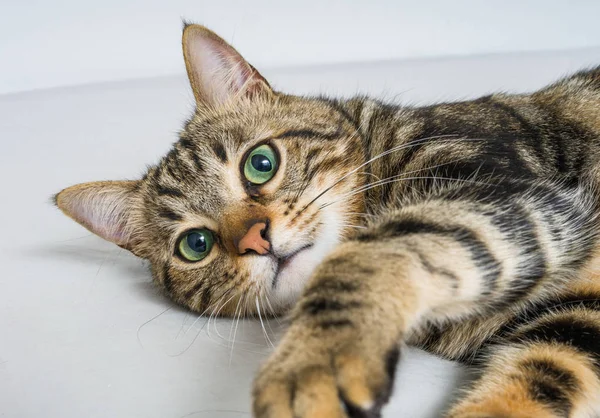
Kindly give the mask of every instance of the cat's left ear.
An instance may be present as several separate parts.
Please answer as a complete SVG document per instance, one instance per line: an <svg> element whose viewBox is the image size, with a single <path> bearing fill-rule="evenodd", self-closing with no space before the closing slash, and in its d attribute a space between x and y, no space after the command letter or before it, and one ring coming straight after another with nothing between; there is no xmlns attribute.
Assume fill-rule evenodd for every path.
<svg viewBox="0 0 600 418"><path fill-rule="evenodd" d="M103 238L135 253L134 237L135 233L133 219L134 211L137 206L138 196L138 181L102 181L79 184L65 189L56 195L54 199L57 206L68 216L95 234Z"/></svg>
<svg viewBox="0 0 600 418"><path fill-rule="evenodd" d="M189 24L184 27L182 39L183 52L188 75L198 106L205 105L215 108L243 97L255 97L261 95L273 95L273 91L263 76L251 65L231 46L216 34L201 25Z"/></svg>

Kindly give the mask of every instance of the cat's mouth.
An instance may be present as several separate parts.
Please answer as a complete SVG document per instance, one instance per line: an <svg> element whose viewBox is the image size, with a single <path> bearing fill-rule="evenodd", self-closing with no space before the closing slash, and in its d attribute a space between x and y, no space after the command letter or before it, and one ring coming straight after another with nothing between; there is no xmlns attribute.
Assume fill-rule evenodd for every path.
<svg viewBox="0 0 600 418"><path fill-rule="evenodd" d="M311 243L282 256L274 255L277 263L276 271L273 280L272 287L275 288L277 284L280 274L286 267L290 265L293 260L302 252L311 248L314 244Z"/></svg>

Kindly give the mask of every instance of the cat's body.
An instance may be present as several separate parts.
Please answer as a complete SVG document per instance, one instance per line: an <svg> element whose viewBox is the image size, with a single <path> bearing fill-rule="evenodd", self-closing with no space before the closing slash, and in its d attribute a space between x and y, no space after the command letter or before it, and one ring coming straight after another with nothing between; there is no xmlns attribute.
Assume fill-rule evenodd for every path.
<svg viewBox="0 0 600 418"><path fill-rule="evenodd" d="M228 315L279 314L291 308L289 332L254 384L254 412L257 417L377 417L389 394L402 341L445 357L481 365L483 375L448 414L454 418L592 417L600 413L600 277L595 276L600 240L600 205L597 187L600 174L600 69L583 72L530 95L493 95L472 101L417 108L393 106L362 97L344 101L322 98L306 99L273 92L266 81L231 48L207 29L193 25L184 30L184 53L198 108L171 152L140 181L91 183L66 189L56 197L59 208L91 230L151 261L154 276L172 298L194 310Z"/></svg>

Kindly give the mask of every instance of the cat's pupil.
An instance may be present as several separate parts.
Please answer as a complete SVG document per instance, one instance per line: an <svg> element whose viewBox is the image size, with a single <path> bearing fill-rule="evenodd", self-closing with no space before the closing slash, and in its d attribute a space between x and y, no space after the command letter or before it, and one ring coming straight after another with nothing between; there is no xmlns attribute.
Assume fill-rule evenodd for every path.
<svg viewBox="0 0 600 418"><path fill-rule="evenodd" d="M202 253L206 251L206 240L204 236L204 235L197 233L193 233L188 235L187 240L188 245L193 251L198 253Z"/></svg>
<svg viewBox="0 0 600 418"><path fill-rule="evenodd" d="M256 154L251 157L251 164L257 171L264 172L268 172L272 170L272 164L270 160L265 156L261 154Z"/></svg>

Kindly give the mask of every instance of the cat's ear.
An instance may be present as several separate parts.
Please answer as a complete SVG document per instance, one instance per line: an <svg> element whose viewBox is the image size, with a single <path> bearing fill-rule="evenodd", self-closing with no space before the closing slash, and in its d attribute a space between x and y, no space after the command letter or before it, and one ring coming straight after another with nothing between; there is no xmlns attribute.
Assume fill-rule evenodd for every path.
<svg viewBox="0 0 600 418"><path fill-rule="evenodd" d="M138 181L101 181L76 185L65 189L56 195L54 199L57 206L68 216L95 234L133 252L132 229L132 214L137 198Z"/></svg>
<svg viewBox="0 0 600 418"><path fill-rule="evenodd" d="M273 91L267 82L254 67L249 64L235 49L214 33L205 27L194 24L187 24L184 29L182 39L184 57L188 75L195 97L198 106L205 105L217 107L242 97L254 97L258 95L272 95Z"/></svg>

